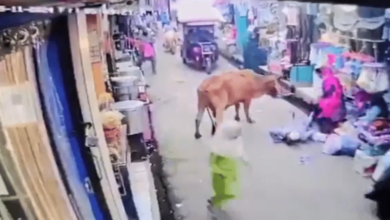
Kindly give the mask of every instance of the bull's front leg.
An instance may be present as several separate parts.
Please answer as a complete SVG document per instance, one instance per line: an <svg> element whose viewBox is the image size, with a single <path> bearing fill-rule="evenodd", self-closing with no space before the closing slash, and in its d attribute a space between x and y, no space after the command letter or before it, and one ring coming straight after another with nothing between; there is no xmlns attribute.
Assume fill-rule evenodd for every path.
<svg viewBox="0 0 390 220"><path fill-rule="evenodd" d="M240 105L240 103L236 103L238 104L235 104L235 118L233 118L237 121L240 121L239 111Z"/></svg>
<svg viewBox="0 0 390 220"><path fill-rule="evenodd" d="M243 104L244 106L244 110L247 122L250 123L255 123L255 121L251 118L249 114L249 110L251 102L251 99L247 99L249 100L245 100Z"/></svg>

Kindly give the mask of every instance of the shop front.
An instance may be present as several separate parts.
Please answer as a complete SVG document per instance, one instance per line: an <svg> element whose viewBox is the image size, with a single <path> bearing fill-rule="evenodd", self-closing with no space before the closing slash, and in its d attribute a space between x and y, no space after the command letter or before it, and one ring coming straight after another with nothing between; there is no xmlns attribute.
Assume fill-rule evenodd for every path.
<svg viewBox="0 0 390 220"><path fill-rule="evenodd" d="M102 177L100 181L111 215L115 219L159 219L155 190L148 160L148 152L154 148L148 147L151 135L147 107L148 103L145 99L145 82L142 71L132 63L130 55L122 54L118 57L114 50L116 49L114 41L108 37L110 32L118 27L117 19L112 19L115 15L105 16L101 14L86 15L82 12L68 17L71 42L73 65L75 72L81 73L76 76L77 89L84 120L91 122L87 140L91 140L95 145L91 146L91 151L99 160L95 162L97 167L100 167ZM101 36L99 43L89 35L93 29L97 31L96 35ZM111 57L110 61L101 59L102 56ZM121 44L120 51L127 51ZM94 20L101 20L100 24L94 22ZM121 33L128 38L128 33ZM99 59L100 67L96 66ZM90 18L94 16L99 18Z"/></svg>
<svg viewBox="0 0 390 220"><path fill-rule="evenodd" d="M48 48L56 48L55 55L69 52L69 48L61 48L57 47L68 39L59 38L53 30L57 25L66 20L66 16L49 16L30 14L1 14L1 19L8 22L1 23L2 35L0 64L1 68L0 87L1 100L0 117L2 126L1 135L1 195L0 210L2 219L74 219L85 218L94 219L101 216L100 208L96 201L95 194L87 191L84 185L88 183L88 174L83 170L84 162L80 160L79 149L75 149L77 142L66 128L70 125L60 120L64 109L48 109L49 102L65 101L61 104L66 108L68 102L60 97L49 96L42 90L50 89L44 85L53 82L51 76L52 71L58 74L65 69L57 65L63 57L53 56L48 58L47 52ZM63 92L62 88L58 88L56 94ZM65 29L55 29L60 32ZM55 65L49 67L48 63Z"/></svg>

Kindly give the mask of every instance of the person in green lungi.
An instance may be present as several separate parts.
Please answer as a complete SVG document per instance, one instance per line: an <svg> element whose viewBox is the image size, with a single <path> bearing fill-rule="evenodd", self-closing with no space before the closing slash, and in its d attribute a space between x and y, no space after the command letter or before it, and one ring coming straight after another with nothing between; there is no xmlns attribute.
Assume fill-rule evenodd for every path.
<svg viewBox="0 0 390 220"><path fill-rule="evenodd" d="M211 148L210 163L212 174L212 183L214 192L214 196L208 200L208 209L214 217L218 217L227 203L238 196L239 174L238 176L239 166L242 163L247 165L248 161L243 147L242 136L241 138L242 130L240 123L236 121L226 121L219 125L215 135L212 140Z"/></svg>

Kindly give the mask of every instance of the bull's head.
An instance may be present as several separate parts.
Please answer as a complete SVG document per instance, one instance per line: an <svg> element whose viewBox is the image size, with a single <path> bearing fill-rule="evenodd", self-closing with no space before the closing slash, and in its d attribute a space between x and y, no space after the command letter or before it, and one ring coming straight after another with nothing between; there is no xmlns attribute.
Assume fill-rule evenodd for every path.
<svg viewBox="0 0 390 220"><path fill-rule="evenodd" d="M274 98L281 97L285 97L295 93L295 89L296 90L294 86L289 84L288 82L284 80L282 76L279 76L274 75L270 76L266 76L270 78L265 82L264 89L265 93L269 95Z"/></svg>

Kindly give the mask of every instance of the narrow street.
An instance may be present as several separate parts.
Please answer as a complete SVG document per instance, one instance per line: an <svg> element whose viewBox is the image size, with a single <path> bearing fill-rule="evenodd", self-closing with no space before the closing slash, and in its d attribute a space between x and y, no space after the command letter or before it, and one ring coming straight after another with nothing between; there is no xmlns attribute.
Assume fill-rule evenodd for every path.
<svg viewBox="0 0 390 220"><path fill-rule="evenodd" d="M272 99L268 97L263 97L253 101L251 108L252 117L256 120L256 124L248 124L243 120L245 146L251 164L250 168L243 167L241 174L241 186L242 196L228 205L227 212L232 219L243 220L364 220L376 219L372 214L372 205L363 197L370 185L369 181L355 173L352 160L348 158L321 155L321 144L307 144L294 148L290 148L282 144L274 144L268 134L269 129L284 126L292 122L292 113L295 112L297 118L303 117L303 113L289 103L281 99ZM208 76L203 72L194 70L183 64L179 55L164 54L161 44L158 44L157 69L158 73L154 77L151 73L149 63L144 66L150 87L150 95L153 102L152 110L156 135L160 145L160 152L165 159L164 169L168 178L169 185L174 201L176 214L186 220L208 220L206 202L212 195L209 166L209 149L208 144L210 139L211 123L206 113L200 129L203 136L200 140L194 140L194 123L196 112L196 89L200 82ZM219 59L217 68L213 74L220 74L224 71L234 69L225 59ZM301 156L308 156L312 159L305 166L299 163ZM225 113L225 118L233 118L234 107Z"/></svg>

